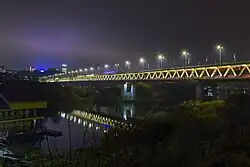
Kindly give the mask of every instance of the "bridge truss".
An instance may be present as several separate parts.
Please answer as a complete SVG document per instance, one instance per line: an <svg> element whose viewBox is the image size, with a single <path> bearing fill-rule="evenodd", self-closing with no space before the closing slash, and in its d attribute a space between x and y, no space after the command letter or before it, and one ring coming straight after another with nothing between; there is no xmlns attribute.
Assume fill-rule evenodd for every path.
<svg viewBox="0 0 250 167"><path fill-rule="evenodd" d="M212 66L196 67L192 67L173 69L167 69L161 70L149 71L130 73L113 74L103 75L96 75L90 76L84 75L80 75L72 77L56 77L43 80L46 82L58 82L81 81L132 81L155 80L178 80L189 79L193 80L204 79L239 79L250 78L250 64L238 64L236 65L230 65Z"/></svg>

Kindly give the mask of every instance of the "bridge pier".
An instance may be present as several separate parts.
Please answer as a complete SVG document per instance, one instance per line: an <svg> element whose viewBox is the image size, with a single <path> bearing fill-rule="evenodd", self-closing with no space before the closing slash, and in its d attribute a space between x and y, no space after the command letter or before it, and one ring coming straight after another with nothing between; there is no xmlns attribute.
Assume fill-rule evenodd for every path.
<svg viewBox="0 0 250 167"><path fill-rule="evenodd" d="M123 84L122 88L122 92L123 100L135 100L135 85L133 83L129 83L127 82Z"/></svg>
<svg viewBox="0 0 250 167"><path fill-rule="evenodd" d="M215 82L198 81L196 83L196 100L213 100L218 99L217 83Z"/></svg>

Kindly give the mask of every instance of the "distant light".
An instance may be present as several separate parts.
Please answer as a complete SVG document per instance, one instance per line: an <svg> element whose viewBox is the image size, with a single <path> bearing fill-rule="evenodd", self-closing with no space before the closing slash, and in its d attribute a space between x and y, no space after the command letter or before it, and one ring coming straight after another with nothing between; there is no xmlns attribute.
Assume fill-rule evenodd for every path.
<svg viewBox="0 0 250 167"><path fill-rule="evenodd" d="M164 59L164 57L161 53L160 55L159 53L158 58L160 60Z"/></svg>
<svg viewBox="0 0 250 167"><path fill-rule="evenodd" d="M187 55L187 51L183 51L182 54L182 55L186 56Z"/></svg>
<svg viewBox="0 0 250 167"><path fill-rule="evenodd" d="M215 47L219 50L223 50L223 46L219 45L218 45Z"/></svg>
<svg viewBox="0 0 250 167"><path fill-rule="evenodd" d="M127 65L130 65L132 63L129 61L125 61L126 66Z"/></svg>
<svg viewBox="0 0 250 167"><path fill-rule="evenodd" d="M141 58L139 59L140 63L144 63L145 61L145 59L143 58Z"/></svg>
<svg viewBox="0 0 250 167"><path fill-rule="evenodd" d="M44 73L44 70L41 69L40 72L43 73Z"/></svg>
<svg viewBox="0 0 250 167"><path fill-rule="evenodd" d="M109 68L109 65L107 64L106 63L104 67L106 68Z"/></svg>
<svg viewBox="0 0 250 167"><path fill-rule="evenodd" d="M111 71L106 71L102 73L104 74L114 74L118 71L113 70Z"/></svg>
<svg viewBox="0 0 250 167"><path fill-rule="evenodd" d="M67 64L62 64L62 67L67 67Z"/></svg>

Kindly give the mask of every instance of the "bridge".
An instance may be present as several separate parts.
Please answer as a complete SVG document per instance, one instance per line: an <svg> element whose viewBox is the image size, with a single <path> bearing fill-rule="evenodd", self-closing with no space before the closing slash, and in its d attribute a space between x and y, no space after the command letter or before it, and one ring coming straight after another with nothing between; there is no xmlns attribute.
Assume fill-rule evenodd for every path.
<svg viewBox="0 0 250 167"><path fill-rule="evenodd" d="M40 82L68 82L81 81L85 82L92 81L145 81L170 80L168 81L175 80L196 80L227 79L250 79L250 62L244 62L242 63L234 63L218 65L191 66L179 68L159 69L145 71L135 72L122 73L110 74L96 74L88 75L80 73L70 74L58 74L51 76L44 77L40 78Z"/></svg>

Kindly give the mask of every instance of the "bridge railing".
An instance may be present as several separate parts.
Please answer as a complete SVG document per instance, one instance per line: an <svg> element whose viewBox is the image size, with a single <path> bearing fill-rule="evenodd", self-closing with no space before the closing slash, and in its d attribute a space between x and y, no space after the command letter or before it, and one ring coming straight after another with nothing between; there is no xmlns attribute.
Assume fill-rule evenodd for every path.
<svg viewBox="0 0 250 167"><path fill-rule="evenodd" d="M49 78L43 82L58 82L81 81L120 81L153 80L169 80L192 79L231 79L250 78L250 63L248 64L236 64L213 66L199 66L182 68L168 69L155 70L149 71L136 72L116 74L98 75L93 75L89 76L85 75L80 75L73 77L66 77L58 78L60 77Z"/></svg>

